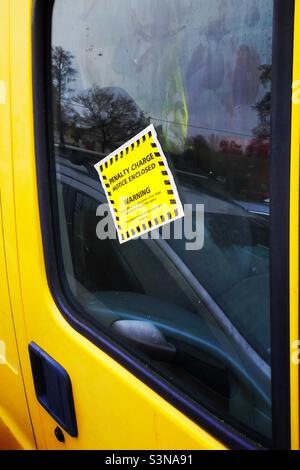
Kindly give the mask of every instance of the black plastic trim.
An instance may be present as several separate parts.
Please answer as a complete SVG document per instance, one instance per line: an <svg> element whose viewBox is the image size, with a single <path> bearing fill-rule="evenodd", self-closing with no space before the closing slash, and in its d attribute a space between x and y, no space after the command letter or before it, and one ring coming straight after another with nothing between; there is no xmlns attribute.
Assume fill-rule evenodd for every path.
<svg viewBox="0 0 300 470"><path fill-rule="evenodd" d="M56 361L51 357L36 344L32 341L29 345L29 352L36 395L39 402L46 410L63 428L70 436L74 437L78 436L76 417L74 406L72 387L70 378L66 370Z"/></svg>
<svg viewBox="0 0 300 470"><path fill-rule="evenodd" d="M247 450L261 448L256 444L210 413L202 407L171 386L159 376L144 367L140 362L82 319L77 306L68 300L62 290L62 285L57 266L61 261L58 237L52 221L57 220L56 196L50 176L55 170L50 158L54 144L51 140L51 80L50 54L51 48L51 20L53 0L35 0L33 8L33 20L32 29L34 124L36 161L40 215L46 271L50 290L56 303L62 314L74 328L111 356L195 422L230 448ZM288 213L289 183L290 115L291 61L294 0L275 0L273 58L273 94L277 97L273 104L272 113L272 129L274 137L272 142L273 162L272 179L272 257L276 257L272 265L271 286L272 298L272 339L274 448L290 448L289 429L289 389L288 384L289 358L286 354L287 346L286 340L288 331L288 249L289 227Z"/></svg>
<svg viewBox="0 0 300 470"><path fill-rule="evenodd" d="M290 181L291 118L292 90L293 43L294 21L294 0L275 0L273 39L272 84L272 149L271 188L271 313L272 383L273 431L273 439L274 447L278 449L290 449L290 371L289 322L289 269Z"/></svg>

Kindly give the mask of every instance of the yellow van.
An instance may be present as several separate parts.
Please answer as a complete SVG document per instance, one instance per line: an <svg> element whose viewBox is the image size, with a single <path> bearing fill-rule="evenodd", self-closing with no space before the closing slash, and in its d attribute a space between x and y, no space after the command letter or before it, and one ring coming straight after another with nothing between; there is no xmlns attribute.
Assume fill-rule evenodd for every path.
<svg viewBox="0 0 300 470"><path fill-rule="evenodd" d="M1 290L0 317L0 449L8 449L282 449L299 449L299 335L298 330L299 256L300 31L300 0L0 0L0 268ZM183 206L185 216L164 219L146 227L145 234L120 243L116 235L116 216L108 203L106 184L101 183L94 165L129 142L151 124L167 161L169 176ZM148 172L139 173L140 188L148 188ZM125 182L120 171L115 191Z"/></svg>

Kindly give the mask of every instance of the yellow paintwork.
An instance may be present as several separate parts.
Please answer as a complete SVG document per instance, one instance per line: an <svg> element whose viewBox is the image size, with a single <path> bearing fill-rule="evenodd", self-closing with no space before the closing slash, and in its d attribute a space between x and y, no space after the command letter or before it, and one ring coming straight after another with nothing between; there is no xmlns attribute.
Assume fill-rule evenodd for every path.
<svg viewBox="0 0 300 470"><path fill-rule="evenodd" d="M290 332L291 358L295 353L295 344L299 338L299 234L299 161L300 139L300 104L293 100L292 111L291 161L291 179L290 202ZM299 366L291 360L291 376L290 380L291 386L291 431L292 449L299 450ZM294 40L294 59L293 84L300 79L300 1L296 0Z"/></svg>
<svg viewBox="0 0 300 470"><path fill-rule="evenodd" d="M35 448L33 433L28 410L20 365L11 306L12 297L8 286L6 256L12 249L8 239L4 235L10 227L14 218L13 203L13 192L11 146L10 111L10 78L8 49L9 39L9 10L7 1L0 0L0 132L0 256L0 280L1 292L0 315L0 341L5 343L5 350L1 347L0 368L0 449L24 448L29 449ZM15 240L15 231L11 235Z"/></svg>
<svg viewBox="0 0 300 470"><path fill-rule="evenodd" d="M34 448L35 444L40 449L220 449L225 447L160 397L115 361L78 333L64 320L49 291L45 270L40 226L35 163L31 63L31 16L32 0L0 0L0 203L0 279L1 285L0 338L4 336L8 346L7 365L0 365L0 400L4 407L0 408L0 440L6 448ZM69 372L72 382L79 433L78 438L72 438L65 434L66 443L59 443L54 436L55 422L36 401L28 353L29 341L34 341L56 360ZM299 270L298 261L300 105L293 104L292 127L290 268L290 295L291 347L298 338L298 296ZM299 449L299 423L298 366L291 364L291 428L293 449ZM300 80L300 2L296 0L296 11L294 80ZM32 431L22 379L23 374L35 439ZM21 374L18 349L22 368Z"/></svg>

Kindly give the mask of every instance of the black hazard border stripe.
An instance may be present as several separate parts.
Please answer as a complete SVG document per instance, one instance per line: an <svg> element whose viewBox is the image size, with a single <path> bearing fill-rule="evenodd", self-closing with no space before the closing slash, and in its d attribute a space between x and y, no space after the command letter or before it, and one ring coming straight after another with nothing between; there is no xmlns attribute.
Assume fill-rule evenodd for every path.
<svg viewBox="0 0 300 470"><path fill-rule="evenodd" d="M177 202L174 195L174 190L172 184L170 180L164 180L164 183L167 187L167 193L169 196L173 196L174 197L170 197L169 202L172 205L176 205L177 203ZM164 170L162 172L163 177L164 176L168 176L168 172ZM178 210L176 208L177 214L177 215L174 216L177 217L178 214Z"/></svg>
<svg viewBox="0 0 300 470"><path fill-rule="evenodd" d="M115 224L119 231L123 230L122 229L119 223L120 219L117 207L115 202L113 198L112 200L113 195L111 190L111 186L106 176L101 173L101 177L103 178L103 184L105 188L107 198L110 204L113 214L114 212L115 220ZM109 162L109 161L99 166L100 172L102 172L105 166L106 169L109 166L105 164ZM125 239L123 235L121 233L121 239L123 240Z"/></svg>
<svg viewBox="0 0 300 470"><path fill-rule="evenodd" d="M143 232L143 233L147 233L147 230L150 231L155 228L157 228L166 222L172 221L173 220L178 217L179 212L177 207L176 209L168 211L166 214L157 215L156 217L145 222L137 226L133 229L130 229L132 236L137 236ZM130 234L131 233L127 232L127 239L130 238ZM176 202L174 199L174 203L176 204Z"/></svg>
<svg viewBox="0 0 300 470"><path fill-rule="evenodd" d="M133 229L130 229L131 235L128 231L126 234L126 239L128 239L132 236L138 236L141 232L146 233L157 227L157 228L166 222L170 222L178 217L179 211L177 207L173 210L169 210L166 214L159 215L153 219L148 220L148 221L137 226ZM164 184L170 188L167 189L167 193L170 197L169 202L170 205L177 205L177 202L175 198L174 191L172 184L170 180L164 180ZM162 170L162 176L168 176L168 172L166 170ZM160 166L165 166L163 161L159 162Z"/></svg>
<svg viewBox="0 0 300 470"><path fill-rule="evenodd" d="M122 242L133 237L139 236L142 232L147 233L147 231L155 228L166 222L171 221L177 217L179 213L177 208L173 211L171 210L164 214L159 215L153 219L147 221L126 232L126 236L122 232L122 228L119 223L120 219L115 205L115 201L111 199L112 194L109 190L111 185L105 181L107 181L107 177L102 174L108 198L115 214L116 223ZM130 152L140 147L141 144L146 142L149 139L153 139L152 132L150 131L145 134L118 153L112 156L109 160L99 166L101 172L113 164L116 163L126 155L130 155ZM176 205L177 203L176 199L174 199L174 192L171 181L167 179L163 183L171 188L167 190L168 195L173 196L173 197L168 200L170 205ZM159 159L158 164L161 168L161 173L163 177L168 177L169 175L164 161ZM160 153L156 142L152 141L151 144L155 157L162 157L161 153Z"/></svg>
<svg viewBox="0 0 300 470"><path fill-rule="evenodd" d="M131 154L129 153L140 147L140 145L153 137L151 131L150 131L145 134L133 142L118 153L114 155L108 160L99 166L101 173L109 166L112 165L120 160L125 156ZM158 157L161 156L159 152L158 151L157 145L153 142L151 145L152 147L157 149L157 153L156 151L154 155ZM107 178L103 176L104 180L105 179Z"/></svg>
<svg viewBox="0 0 300 470"><path fill-rule="evenodd" d="M155 158L156 157L161 157L161 155L159 151L159 149L156 142L151 142L151 146L153 150ZM161 166L165 166L164 162L162 161L160 161L159 164Z"/></svg>
<svg viewBox="0 0 300 470"><path fill-rule="evenodd" d="M169 175L169 171L168 173L167 168L164 161L159 159L158 164L161 168L162 166L161 173L163 177L168 177ZM167 194L171 196L174 196L174 190L171 182L168 178L167 180L164 180L164 184L171 187L169 188L171 189L167 189ZM174 198L170 198L169 203L172 205L178 204ZM156 151L155 156L160 157L161 157L160 153ZM156 144L152 144L152 147L155 148L156 146ZM177 215L175 215L175 217L178 215L178 211L177 210Z"/></svg>

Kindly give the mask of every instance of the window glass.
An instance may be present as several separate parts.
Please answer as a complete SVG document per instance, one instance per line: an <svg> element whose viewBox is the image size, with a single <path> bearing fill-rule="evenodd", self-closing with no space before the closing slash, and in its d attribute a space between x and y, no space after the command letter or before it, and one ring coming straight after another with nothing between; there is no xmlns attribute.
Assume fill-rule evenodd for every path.
<svg viewBox="0 0 300 470"><path fill-rule="evenodd" d="M54 151L60 235L64 270L62 278L81 309L82 316L174 386L222 419L261 442L268 442L271 437L270 308L269 296L270 220L270 126L273 0L76 0L55 0L52 23L52 102ZM105 238L101 234L112 223L104 192L93 165L148 126L151 122L154 126L175 179L182 203L190 207L192 238L185 233L178 238L175 223L169 224L169 238L160 229L153 238L136 239L120 245L114 232ZM204 205L204 218L197 218L198 205Z"/></svg>

